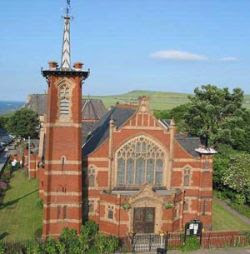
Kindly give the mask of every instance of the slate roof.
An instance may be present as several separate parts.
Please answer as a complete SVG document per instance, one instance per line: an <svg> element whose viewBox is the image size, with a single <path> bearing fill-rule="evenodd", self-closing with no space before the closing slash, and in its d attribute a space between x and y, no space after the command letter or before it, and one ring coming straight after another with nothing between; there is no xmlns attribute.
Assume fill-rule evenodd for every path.
<svg viewBox="0 0 250 254"><path fill-rule="evenodd" d="M107 111L101 99L83 99L82 102L83 107L82 108L82 119L85 120L98 120L102 118L102 117ZM30 95L29 95L26 103L25 106L30 109L34 111L40 116L44 115L46 113L47 109L47 94L32 94Z"/></svg>
<svg viewBox="0 0 250 254"><path fill-rule="evenodd" d="M169 128L171 124L171 119L160 119L160 121L165 127Z"/></svg>
<svg viewBox="0 0 250 254"><path fill-rule="evenodd" d="M109 123L111 119L113 119L116 127L119 128L136 112L136 108L124 108L117 106L112 108L106 113L101 120L94 124L95 125L90 126L84 125L87 123L83 123L83 140L84 138L83 147L83 155L85 156L91 153L103 143L109 136ZM199 153L194 150L201 146L200 137L192 137L182 134L175 134L175 138L180 145L191 155L194 157L199 157ZM169 126L171 120L165 120L164 122L162 121L165 126ZM87 131L90 133L89 137L86 133Z"/></svg>
<svg viewBox="0 0 250 254"><path fill-rule="evenodd" d="M5 129L1 128L0 129L0 145L3 141L3 143L8 144L14 139L10 136L10 135Z"/></svg>
<svg viewBox="0 0 250 254"><path fill-rule="evenodd" d="M109 111L103 116L101 120L96 123L92 132L86 143L83 147L83 155L85 156L89 154L95 150L95 149L107 139L109 135L109 123L111 119L114 120L114 123L117 128L121 127L136 111L136 109L132 108L124 108L117 106L116 107L112 107L110 111Z"/></svg>
<svg viewBox="0 0 250 254"><path fill-rule="evenodd" d="M36 112L39 116L44 115L47 109L47 94L32 94L28 96L27 101L25 105L25 107L26 107Z"/></svg>
<svg viewBox="0 0 250 254"><path fill-rule="evenodd" d="M85 120L90 120L88 119L94 120L98 120L102 118L102 117L107 111L102 101L103 100L97 99L83 99L82 102L82 113L83 111L82 119Z"/></svg>
<svg viewBox="0 0 250 254"><path fill-rule="evenodd" d="M199 157L199 153L194 150L198 148L201 146L201 142L199 137L192 137L181 134L176 134L175 137L178 142L188 153L194 157Z"/></svg>
<svg viewBox="0 0 250 254"><path fill-rule="evenodd" d="M96 123L94 122L83 122L82 125L82 144L85 144L87 139L87 138L95 126Z"/></svg>

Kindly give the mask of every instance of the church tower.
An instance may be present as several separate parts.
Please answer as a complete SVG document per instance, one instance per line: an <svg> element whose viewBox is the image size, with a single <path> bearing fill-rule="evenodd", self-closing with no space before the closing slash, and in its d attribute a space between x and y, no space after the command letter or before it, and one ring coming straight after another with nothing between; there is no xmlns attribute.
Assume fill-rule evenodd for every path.
<svg viewBox="0 0 250 254"><path fill-rule="evenodd" d="M69 14L70 6L70 0L67 0L67 4L66 13L64 17L64 29L63 38L62 57L60 66L55 62L49 62L49 68L42 71L42 75L46 78L48 85L48 98L47 113L45 123L46 132L45 141L45 158L44 181L43 185L44 193L43 236L45 238L49 236L57 237L65 227L76 229L79 234L82 223L82 156L81 127L82 117L81 113L82 105L82 83L89 75L89 71L83 71L83 63L77 63L71 68L70 35L70 18Z"/></svg>

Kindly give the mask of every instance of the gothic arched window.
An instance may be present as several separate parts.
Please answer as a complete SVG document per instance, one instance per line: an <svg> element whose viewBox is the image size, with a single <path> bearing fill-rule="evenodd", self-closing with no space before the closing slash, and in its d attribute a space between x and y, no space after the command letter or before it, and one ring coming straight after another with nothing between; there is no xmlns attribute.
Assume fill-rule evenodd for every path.
<svg viewBox="0 0 250 254"><path fill-rule="evenodd" d="M164 152L159 146L149 139L143 136L139 136L131 140L120 148L116 153L117 171L117 186L136 186L141 185L145 183L149 183L153 185L160 186L163 184L164 157Z"/></svg>
<svg viewBox="0 0 250 254"><path fill-rule="evenodd" d="M189 169L188 167L184 169L184 182L183 180L184 186L186 186L186 187L190 185L190 167Z"/></svg>
<svg viewBox="0 0 250 254"><path fill-rule="evenodd" d="M68 115L69 113L70 96L70 91L69 87L65 84L64 84L59 87L59 93L60 109L60 115Z"/></svg>
<svg viewBox="0 0 250 254"><path fill-rule="evenodd" d="M91 187L95 187L95 170L92 166L89 168L88 175L88 186Z"/></svg>

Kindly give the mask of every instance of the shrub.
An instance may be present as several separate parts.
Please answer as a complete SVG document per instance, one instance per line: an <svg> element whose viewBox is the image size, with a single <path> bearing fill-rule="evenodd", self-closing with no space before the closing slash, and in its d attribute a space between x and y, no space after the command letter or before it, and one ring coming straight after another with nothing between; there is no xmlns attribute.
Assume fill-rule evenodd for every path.
<svg viewBox="0 0 250 254"><path fill-rule="evenodd" d="M200 243L198 239L196 238L198 237L193 236L189 236L191 237L188 237L182 247L181 246L181 251L185 252L198 250L200 247Z"/></svg>
<svg viewBox="0 0 250 254"><path fill-rule="evenodd" d="M43 207L43 200L39 198L36 200L36 205L37 207L42 209Z"/></svg>
<svg viewBox="0 0 250 254"><path fill-rule="evenodd" d="M90 251L91 247L94 245L94 241L96 236L98 232L98 226L95 222L91 221L87 221L84 226L82 226L79 238L81 249L84 251Z"/></svg>
<svg viewBox="0 0 250 254"><path fill-rule="evenodd" d="M242 194L236 194L235 197L235 202L239 205L244 205L246 201L246 199L244 195Z"/></svg>
<svg viewBox="0 0 250 254"><path fill-rule="evenodd" d="M40 240L42 236L42 228L39 228L35 231L34 236L36 240Z"/></svg>
<svg viewBox="0 0 250 254"><path fill-rule="evenodd" d="M118 248L119 244L119 242L117 238L112 236L104 236L104 235L99 233L96 238L95 245L97 249L99 254L109 254L114 253L117 248Z"/></svg>
<svg viewBox="0 0 250 254"><path fill-rule="evenodd" d="M60 236L59 241L64 244L66 252L66 253L79 254L77 253L81 254L82 253L81 248L81 246L79 238L77 234L77 231L73 229L65 228Z"/></svg>
<svg viewBox="0 0 250 254"><path fill-rule="evenodd" d="M103 235L98 232L98 226L95 222L89 221L82 227L80 235L78 237L76 230L65 228L58 239L49 238L45 241L41 241L40 237L41 234L41 229L37 229L36 233L39 237L36 235L36 240L32 241L16 243L4 243L0 241L0 254L11 254L15 253L36 254L67 254L65 253L74 254L109 254L114 253L117 248L119 243L117 238L111 236L107 236Z"/></svg>
<svg viewBox="0 0 250 254"><path fill-rule="evenodd" d="M4 254L5 252L5 247L3 242L1 240L0 243L0 254Z"/></svg>

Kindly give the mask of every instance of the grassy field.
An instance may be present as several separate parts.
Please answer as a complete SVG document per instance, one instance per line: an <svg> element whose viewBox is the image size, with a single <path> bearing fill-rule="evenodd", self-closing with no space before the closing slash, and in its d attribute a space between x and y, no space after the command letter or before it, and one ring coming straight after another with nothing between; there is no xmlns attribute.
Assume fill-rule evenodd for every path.
<svg viewBox="0 0 250 254"><path fill-rule="evenodd" d="M213 222L213 230L249 230L249 225L246 224L237 217L236 217L226 210L214 199L213 202L213 218L212 216Z"/></svg>
<svg viewBox="0 0 250 254"><path fill-rule="evenodd" d="M7 241L20 241L25 240L32 239L36 230L42 226L42 209L37 205L38 197L38 188L36 180L28 180L23 171L16 171L14 175L11 180L11 188L7 192L4 198L3 206L0 206L0 235Z"/></svg>
<svg viewBox="0 0 250 254"><path fill-rule="evenodd" d="M117 102L122 103L126 103L135 102L139 96L145 95L150 97L150 101L151 109L154 110L172 109L172 108L184 103L188 102L188 94L182 93L163 92L151 91L136 90L124 94L108 96L88 96L91 98L102 99L106 107L108 108L112 105L115 105ZM250 109L250 95L246 95L245 98L244 102L244 106Z"/></svg>

